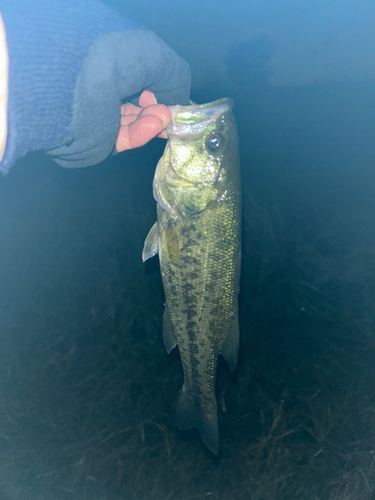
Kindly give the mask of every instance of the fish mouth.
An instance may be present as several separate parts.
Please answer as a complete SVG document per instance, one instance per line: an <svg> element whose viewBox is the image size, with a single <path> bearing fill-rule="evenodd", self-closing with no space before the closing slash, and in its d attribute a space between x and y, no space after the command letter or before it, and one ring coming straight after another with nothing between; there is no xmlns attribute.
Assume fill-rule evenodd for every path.
<svg viewBox="0 0 375 500"><path fill-rule="evenodd" d="M233 108L233 100L229 98L224 98L208 103L199 105L197 104L192 104L188 106L179 106L181 105L167 107L171 113L172 119L170 124L167 128L168 135L176 135L182 138L186 135L189 135L189 137L201 135L213 121L215 121Z"/></svg>

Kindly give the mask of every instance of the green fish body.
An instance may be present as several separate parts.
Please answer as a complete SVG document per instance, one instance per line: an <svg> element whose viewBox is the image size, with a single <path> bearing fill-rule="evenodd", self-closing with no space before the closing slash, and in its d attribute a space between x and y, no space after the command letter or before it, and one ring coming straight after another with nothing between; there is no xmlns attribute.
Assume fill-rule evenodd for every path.
<svg viewBox="0 0 375 500"><path fill-rule="evenodd" d="M176 424L181 430L197 428L204 442L213 453L217 454L219 449L219 433L215 387L218 358L221 353L231 370L237 366L239 342L238 301L241 253L241 204L238 141L236 126L232 112L233 101L225 98L208 104L170 107L172 121L167 130L169 139L164 153L157 166L153 186L154 196L157 202L157 221L146 239L143 252L143 261L158 253L166 300L163 324L163 334L165 346L168 353L178 344L183 367L184 382L178 398L176 412Z"/></svg>

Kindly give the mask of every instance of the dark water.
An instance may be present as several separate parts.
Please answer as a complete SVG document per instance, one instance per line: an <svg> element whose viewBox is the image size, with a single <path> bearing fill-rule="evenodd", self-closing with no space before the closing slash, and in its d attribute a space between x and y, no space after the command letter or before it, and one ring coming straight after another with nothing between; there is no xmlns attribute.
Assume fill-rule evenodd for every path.
<svg viewBox="0 0 375 500"><path fill-rule="evenodd" d="M312 82L299 85L273 86L269 64L278 49L269 36L249 37L248 41L236 42L221 54L223 79L196 76L191 99L201 103L225 96L233 97L240 138L244 207L243 271L240 302L241 346L239 366L233 375L221 364L217 390L220 413L221 451L216 459L205 449L195 432L178 432L173 424L173 409L183 377L177 352L165 355L161 331L164 300L157 260L141 264L142 243L156 216L151 189L153 173L164 146L160 139L139 150L121 154L87 170L63 170L43 155L31 155L20 161L6 178L0 179L0 319L2 344L0 370L0 499L59 500L270 499L374 499L375 483L375 399L373 390L375 373L375 233L375 82L367 81ZM182 37L171 30L167 41L187 56L194 51ZM167 32L167 21L156 20L159 30Z"/></svg>

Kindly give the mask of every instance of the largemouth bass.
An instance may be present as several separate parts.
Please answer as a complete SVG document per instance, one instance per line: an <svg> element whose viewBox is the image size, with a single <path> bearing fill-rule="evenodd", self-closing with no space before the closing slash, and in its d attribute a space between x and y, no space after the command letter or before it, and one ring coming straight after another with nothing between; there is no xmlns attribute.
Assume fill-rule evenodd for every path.
<svg viewBox="0 0 375 500"><path fill-rule="evenodd" d="M142 256L144 261L158 253L166 300L163 322L163 339L168 353L178 344L184 375L184 382L178 398L176 412L176 426L183 430L197 428L203 441L212 452L217 454L219 449L219 435L215 384L219 354L223 356L232 371L237 365L239 342L238 299L240 275L241 245L241 205L238 142L236 126L232 111L233 101L225 98L207 104L169 107L173 119L167 130L168 140L164 153L157 166L153 184L153 192L157 205L157 221L146 238Z"/></svg>

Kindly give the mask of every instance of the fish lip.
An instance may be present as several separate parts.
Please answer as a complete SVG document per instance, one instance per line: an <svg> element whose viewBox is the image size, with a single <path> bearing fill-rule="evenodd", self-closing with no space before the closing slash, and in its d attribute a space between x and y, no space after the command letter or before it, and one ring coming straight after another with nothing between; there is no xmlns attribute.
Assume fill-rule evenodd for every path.
<svg viewBox="0 0 375 500"><path fill-rule="evenodd" d="M201 135L202 135L212 121L212 118L203 120L199 122L192 124L181 123L177 122L172 118L171 122L167 129L168 136L176 135L181 139L183 139L185 135L192 139Z"/></svg>
<svg viewBox="0 0 375 500"><path fill-rule="evenodd" d="M168 107L171 113L172 118L170 124L167 128L167 135L177 135L181 138L186 135L190 137L201 135L210 123L229 111L233 108L233 100L229 98L224 98L205 104L193 104L186 106L177 105Z"/></svg>
<svg viewBox="0 0 375 500"><path fill-rule="evenodd" d="M204 117L208 117L219 116L225 112L229 111L233 108L234 102L231 98L223 98L212 102L203 104L191 104L188 106L177 105L168 107L172 115L175 120L178 114L182 115L180 119L187 119L190 114L198 115ZM182 116L185 114L186 112L186 116Z"/></svg>

